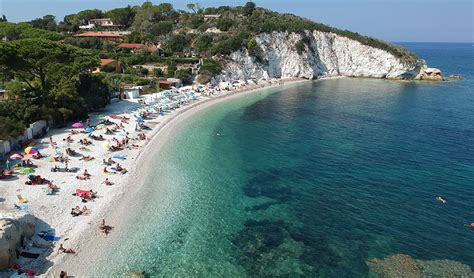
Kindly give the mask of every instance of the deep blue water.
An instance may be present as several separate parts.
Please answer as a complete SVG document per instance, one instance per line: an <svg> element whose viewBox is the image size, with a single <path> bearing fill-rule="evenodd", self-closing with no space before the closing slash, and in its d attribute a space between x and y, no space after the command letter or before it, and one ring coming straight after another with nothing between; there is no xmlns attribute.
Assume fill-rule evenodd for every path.
<svg viewBox="0 0 474 278"><path fill-rule="evenodd" d="M447 259L461 262L474 268L474 230L462 225L474 221L474 57L472 44L448 44L409 43L404 44L428 61L430 66L441 68L445 74L463 74L467 80L440 83L406 82L366 79L345 79L321 81L260 92L254 96L230 101L205 112L183 125L176 136L157 157L157 170L143 193L143 204L155 203L155 210L148 205L130 225L139 230L128 234L129 241L114 248L114 258L107 258L107 266L116 265L119 273L130 268L142 268L153 276L241 277L248 276L364 277L368 275L367 260L402 253L421 260ZM441 195L447 199L448 205L438 204L434 198Z"/></svg>

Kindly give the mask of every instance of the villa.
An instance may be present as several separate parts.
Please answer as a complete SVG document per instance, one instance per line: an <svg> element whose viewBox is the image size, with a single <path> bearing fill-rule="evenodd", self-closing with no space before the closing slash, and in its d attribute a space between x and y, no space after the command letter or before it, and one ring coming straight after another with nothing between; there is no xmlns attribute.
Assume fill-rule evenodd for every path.
<svg viewBox="0 0 474 278"><path fill-rule="evenodd" d="M95 27L111 27L109 28L118 27L122 27L122 25L115 25L111 18L99 18L97 19L93 19L89 20L87 25L83 25L78 27L81 29L91 29Z"/></svg>

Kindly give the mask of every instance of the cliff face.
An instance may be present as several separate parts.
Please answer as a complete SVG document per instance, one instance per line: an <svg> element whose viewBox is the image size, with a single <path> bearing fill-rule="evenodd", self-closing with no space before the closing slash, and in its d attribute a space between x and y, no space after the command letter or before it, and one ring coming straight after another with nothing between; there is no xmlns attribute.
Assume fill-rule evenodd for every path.
<svg viewBox="0 0 474 278"><path fill-rule="evenodd" d="M357 41L331 33L315 31L306 33L307 41L304 51L300 55L295 47L302 38L301 34L278 32L264 33L257 36L256 41L261 50L257 58L249 54L248 50L244 48L229 55L228 59L224 64L223 70L220 75L216 76L214 81L227 81L239 79L247 80L254 78L280 78L297 77L310 79L319 77L330 76L368 77L398 79L416 79L421 69L427 67L422 59L413 65L404 65L401 60L390 53L380 49L361 44Z"/></svg>

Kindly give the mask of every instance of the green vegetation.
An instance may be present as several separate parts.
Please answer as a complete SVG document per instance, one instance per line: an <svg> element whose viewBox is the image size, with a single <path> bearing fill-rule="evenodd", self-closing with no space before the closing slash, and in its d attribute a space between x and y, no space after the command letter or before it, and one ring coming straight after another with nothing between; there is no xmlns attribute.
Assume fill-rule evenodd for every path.
<svg viewBox="0 0 474 278"><path fill-rule="evenodd" d="M244 48L258 61L263 62L263 53L257 41L258 34L276 31L301 34L301 39L293 46L301 56L306 51L311 51L312 39L309 33L313 31L330 32L391 53L407 64L414 64L419 57L403 48L353 32L332 27L290 14L282 14L257 7L254 2L247 2L244 6L232 7L227 6L203 8L197 3L187 4L188 11L175 10L170 3L154 4L147 0L140 6L130 6L104 11L92 9L65 16L59 23L53 15L46 15L26 23L9 23L5 16L0 17L0 39L6 42L0 42L0 84L7 89L8 100L0 100L0 139L16 137L29 123L40 119L51 118L60 123L86 116L88 112L103 107L109 100L109 91L120 91L120 84L127 83L142 85L156 84L156 78L173 77L182 79L184 84L190 84L196 77L192 74L197 63L202 60L196 80L205 84L222 71L221 62L232 52ZM146 48L138 51L116 47L117 43L94 38L78 38L73 35L82 31L79 26L88 24L89 20L110 17L116 26L112 30L131 31L123 37L125 42L146 44ZM99 65L99 59L116 59L124 66L125 73L117 73L111 68L103 67L101 73L91 74L91 70ZM151 72L141 65L147 64L157 67ZM93 31L107 30L107 27L95 26ZM155 51L159 44L162 50Z"/></svg>
<svg viewBox="0 0 474 278"><path fill-rule="evenodd" d="M93 76L87 72L99 64L98 57L88 51L69 45L62 45L52 41L43 39L23 39L0 43L0 67L1 77L6 84L11 98L7 100L0 101L0 117L9 118L6 122L9 126L13 124L18 127L23 127L34 121L51 117L64 124L68 119L76 119L86 116L89 111L102 107L108 102L109 92L107 87L100 78ZM9 134L2 134L1 139L15 137L21 128L9 129Z"/></svg>
<svg viewBox="0 0 474 278"><path fill-rule="evenodd" d="M60 40L63 36L55 32L45 30L41 29L35 28L30 24L26 23L18 23L18 24L6 22L0 22L0 38L4 38L7 40L14 40L35 38L39 38L51 40L56 41Z"/></svg>

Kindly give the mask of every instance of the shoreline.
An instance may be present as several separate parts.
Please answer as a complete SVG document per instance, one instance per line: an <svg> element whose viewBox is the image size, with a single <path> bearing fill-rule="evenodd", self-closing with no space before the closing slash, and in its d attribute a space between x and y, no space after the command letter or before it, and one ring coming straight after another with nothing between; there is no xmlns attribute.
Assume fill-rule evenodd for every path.
<svg viewBox="0 0 474 278"><path fill-rule="evenodd" d="M95 210L93 215L80 219L88 223L82 223L78 229L72 227L68 235L69 240L64 242L67 248L72 248L76 251L76 255L58 254L55 249L46 259L45 266L39 271L40 275L51 276L57 276L61 270L65 270L71 275L78 277L85 274L80 271L88 268L84 261L99 255L102 250L101 245L107 245L114 241L114 231L105 239L101 237L97 229L100 219L105 218L107 222L116 228L123 225L123 213L126 213L126 206L120 205L130 203L145 184L149 169L153 164L149 163L160 150L162 143L166 142L173 134L173 130L181 123L202 110L225 101L244 96L262 90L301 83L312 82L312 80L299 79L295 80L281 80L276 84L258 86L222 93L215 96L203 98L166 114L164 119L160 117L146 122L156 124L147 134L147 143L135 153L132 149L133 157L129 173L112 187L116 188L115 193L102 199L108 199L105 205ZM103 200L97 201L105 203ZM40 219L39 215L34 215Z"/></svg>

